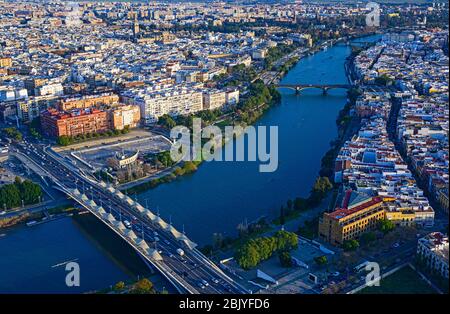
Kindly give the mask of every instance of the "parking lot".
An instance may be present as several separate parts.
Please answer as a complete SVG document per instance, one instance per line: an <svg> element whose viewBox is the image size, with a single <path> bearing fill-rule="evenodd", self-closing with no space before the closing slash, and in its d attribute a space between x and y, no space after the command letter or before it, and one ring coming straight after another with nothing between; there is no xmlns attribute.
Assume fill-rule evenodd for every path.
<svg viewBox="0 0 450 314"><path fill-rule="evenodd" d="M102 144L95 146L70 152L66 151L61 154L71 157L72 154L81 159L95 168L98 169L105 167L108 158L112 157L118 153L132 153L138 151L140 156L142 156L151 153L155 153L171 149L170 148L170 144L167 139L160 135L153 135L142 138L136 138L110 144Z"/></svg>

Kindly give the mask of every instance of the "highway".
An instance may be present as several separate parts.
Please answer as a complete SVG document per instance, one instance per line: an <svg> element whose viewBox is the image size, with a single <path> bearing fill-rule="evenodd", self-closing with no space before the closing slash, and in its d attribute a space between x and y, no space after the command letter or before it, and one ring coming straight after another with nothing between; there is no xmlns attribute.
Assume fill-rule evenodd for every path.
<svg viewBox="0 0 450 314"><path fill-rule="evenodd" d="M142 239L146 242L134 246L136 250L150 258L153 266L159 266L160 272L163 268L166 276L170 280L182 283L181 287L189 287L181 292L211 294L225 293L232 294L247 293L247 291L225 274L214 264L195 248L195 244L182 234L175 230L171 232L170 225L161 220L157 215L144 215L145 209L139 204L122 194L90 177L61 156L40 144L25 143L15 144L15 152L22 155L45 171L54 184L61 186L69 191L79 190L84 197L94 201L97 206L103 207L107 216L112 215L115 219L101 220L114 230L111 225L120 221L125 222L122 227L125 239L133 239L129 243L139 243ZM183 249L184 254L178 250ZM150 250L153 254L147 254ZM150 216L154 217L153 221Z"/></svg>

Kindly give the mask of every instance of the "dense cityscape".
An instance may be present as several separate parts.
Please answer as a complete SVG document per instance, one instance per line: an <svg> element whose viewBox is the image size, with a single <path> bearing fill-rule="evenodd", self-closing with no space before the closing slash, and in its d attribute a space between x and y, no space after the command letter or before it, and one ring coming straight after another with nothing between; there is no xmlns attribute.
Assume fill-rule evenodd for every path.
<svg viewBox="0 0 450 314"><path fill-rule="evenodd" d="M191 2L20 0L0 0L0 252L0 294L72 293L153 294L448 294L449 132L449 98L448 3L441 1L378 1L217 1ZM179 307L189 308L188 300Z"/></svg>

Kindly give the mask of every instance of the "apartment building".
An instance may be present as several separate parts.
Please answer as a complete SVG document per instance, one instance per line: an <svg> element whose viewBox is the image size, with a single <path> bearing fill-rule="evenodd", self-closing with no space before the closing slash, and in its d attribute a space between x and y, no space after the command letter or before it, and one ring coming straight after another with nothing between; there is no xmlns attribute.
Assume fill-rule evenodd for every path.
<svg viewBox="0 0 450 314"><path fill-rule="evenodd" d="M41 112L52 106L55 106L57 102L59 96L39 96L37 97L33 97L29 99L24 100L20 100L16 102L17 108L17 114L19 118L23 121L31 121L36 118L39 117Z"/></svg>
<svg viewBox="0 0 450 314"><path fill-rule="evenodd" d="M231 106L235 105L239 103L240 95L239 89L235 88L230 88L225 91L226 95L226 104Z"/></svg>
<svg viewBox="0 0 450 314"><path fill-rule="evenodd" d="M82 135L90 133L99 133L104 132L110 129L110 126L107 112L95 109L79 109L68 112L63 112L52 109L48 109L41 114L41 127L44 133L48 136L54 137L65 136L73 136Z"/></svg>
<svg viewBox="0 0 450 314"><path fill-rule="evenodd" d="M8 57L0 57L0 68L7 68L12 66L12 58Z"/></svg>
<svg viewBox="0 0 450 314"><path fill-rule="evenodd" d="M334 211L330 213L324 213L322 218L319 221L319 238L333 245L340 246L347 240L355 239L365 232L375 229L379 221L386 218L386 209L385 202L390 200L379 196L371 197L367 195L350 190L347 190L340 206Z"/></svg>
<svg viewBox="0 0 450 314"><path fill-rule="evenodd" d="M125 103L140 106L141 118L145 124L149 124L157 122L158 118L165 114L168 114L172 116L185 115L197 112L203 110L203 95L201 90L194 87L183 86L183 87L154 88L138 89L125 91L122 95L122 97Z"/></svg>
<svg viewBox="0 0 450 314"><path fill-rule="evenodd" d="M218 90L210 90L203 93L203 110L212 110L216 109L221 108L226 104L226 94L224 91Z"/></svg>
<svg viewBox="0 0 450 314"><path fill-rule="evenodd" d="M417 254L425 264L428 268L445 278L449 279L449 245L448 236L445 235L439 232L433 232L422 238L418 240L417 250Z"/></svg>
<svg viewBox="0 0 450 314"><path fill-rule="evenodd" d="M119 96L115 94L111 93L103 93L105 94L83 96L66 98L61 100L58 106L61 111L65 111L75 109L84 109L99 106L108 106L120 103L119 102Z"/></svg>
<svg viewBox="0 0 450 314"><path fill-rule="evenodd" d="M133 105L124 105L126 106L121 106L111 111L111 127L114 129L121 130L125 128L125 127L134 128L138 126L141 118L140 113L140 107Z"/></svg>

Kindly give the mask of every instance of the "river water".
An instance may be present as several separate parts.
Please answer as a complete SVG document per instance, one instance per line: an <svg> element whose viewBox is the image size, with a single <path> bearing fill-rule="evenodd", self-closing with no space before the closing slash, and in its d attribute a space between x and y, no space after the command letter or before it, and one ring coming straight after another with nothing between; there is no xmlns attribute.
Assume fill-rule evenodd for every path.
<svg viewBox="0 0 450 314"><path fill-rule="evenodd" d="M211 243L213 233L235 236L237 225L245 220L249 222L263 216L274 217L279 211L279 207L289 199L299 196L307 196L320 169L320 160L337 136L336 117L347 101L345 90L332 90L325 96L318 90L303 90L299 96L290 90L280 90L282 97L281 104L270 109L256 125L279 127L279 165L277 171L270 173L259 173L257 162L204 162L195 173L138 195L139 200L144 204L146 199L153 210L159 209L161 215L167 222L170 218L178 230L184 228L188 236L201 245ZM73 293L105 288L121 280L128 280L134 275L141 273L143 266L134 260L132 267L127 262L135 255L130 248L123 248L118 252L112 253L111 246L105 247L105 240L97 241L99 225L87 231L71 218L66 218L33 227L19 227L0 232L0 254L0 293L10 293L19 292L36 293L40 292ZM328 83L332 84L347 83L344 67L345 58L352 52L349 46L337 45L303 59L283 78L282 83ZM79 288L65 286L65 266L59 264L75 259L80 263L82 283Z"/></svg>
<svg viewBox="0 0 450 314"><path fill-rule="evenodd" d="M330 143L337 135L336 117L346 103L346 90L331 90L325 97L319 89L304 90L297 96L293 90L281 89L282 97L281 104L270 109L257 124L263 126L278 126L279 140L278 139L279 163L277 171L270 173L259 173L259 162L222 162L218 161L204 162L193 175L186 176L168 184L164 184L140 194L138 198L143 203L147 200L153 210L158 209L165 220L171 220L178 229L182 229L183 225L187 235L199 244L211 243L213 233L234 236L238 224L246 220L250 222L263 216L272 217L278 213L280 206L290 199L300 196L307 196L319 172L321 158L330 147ZM348 84L344 67L345 58L350 54L350 47L341 45L332 47L301 60L283 79L282 83L313 83ZM225 145L234 145L231 141ZM237 141L244 141L243 136Z"/></svg>

